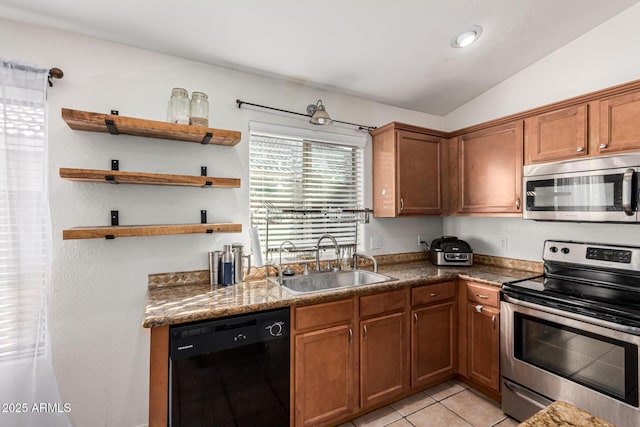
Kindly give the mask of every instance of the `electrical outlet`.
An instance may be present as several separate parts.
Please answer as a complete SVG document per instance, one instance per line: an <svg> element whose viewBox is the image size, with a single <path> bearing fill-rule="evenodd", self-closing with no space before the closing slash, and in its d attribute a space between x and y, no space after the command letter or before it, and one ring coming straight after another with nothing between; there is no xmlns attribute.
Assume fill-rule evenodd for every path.
<svg viewBox="0 0 640 427"><path fill-rule="evenodd" d="M381 237L379 236L371 236L370 239L370 249L372 250L381 248Z"/></svg>
<svg viewBox="0 0 640 427"><path fill-rule="evenodd" d="M505 251L506 251L508 247L507 242L508 244L507 237L508 236L500 236L499 239L499 249Z"/></svg>
<svg viewBox="0 0 640 427"><path fill-rule="evenodd" d="M420 246L422 242L429 243L426 240L426 239L425 235L419 234L418 235L418 246Z"/></svg>

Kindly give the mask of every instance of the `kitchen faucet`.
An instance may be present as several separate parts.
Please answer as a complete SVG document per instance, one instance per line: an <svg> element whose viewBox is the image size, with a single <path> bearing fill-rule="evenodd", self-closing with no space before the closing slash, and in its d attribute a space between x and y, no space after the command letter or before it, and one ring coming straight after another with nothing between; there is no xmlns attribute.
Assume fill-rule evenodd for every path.
<svg viewBox="0 0 640 427"><path fill-rule="evenodd" d="M373 272L377 273L378 271L378 267L376 259L372 256L366 253L360 252L355 252L353 255L353 269L357 271L357 257L365 258L371 260L373 263Z"/></svg>
<svg viewBox="0 0 640 427"><path fill-rule="evenodd" d="M267 261L265 264L265 278L268 278L269 273L268 272L270 266L276 269L278 273L277 280L278 284L281 285L283 284L283 274L281 265L272 261Z"/></svg>
<svg viewBox="0 0 640 427"><path fill-rule="evenodd" d="M335 248L336 254L336 263L333 269L339 269L339 265L340 249L336 239L329 234L324 234L317 240L316 255L316 271L320 271L320 252L321 248L320 245L321 241L325 238L329 238L333 243ZM328 265L327 271L331 269Z"/></svg>

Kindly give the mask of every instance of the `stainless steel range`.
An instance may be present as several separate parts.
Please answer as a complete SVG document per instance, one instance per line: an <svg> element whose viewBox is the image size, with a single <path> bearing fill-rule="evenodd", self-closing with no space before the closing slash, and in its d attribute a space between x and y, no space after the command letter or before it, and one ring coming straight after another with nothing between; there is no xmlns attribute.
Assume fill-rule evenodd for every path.
<svg viewBox="0 0 640 427"><path fill-rule="evenodd" d="M640 298L640 248L578 242L549 241L544 244L544 275L536 278L504 284L502 291L501 314L501 341L502 403L504 412L519 420L525 419L555 400L564 400L622 427L640 425L639 392Z"/></svg>

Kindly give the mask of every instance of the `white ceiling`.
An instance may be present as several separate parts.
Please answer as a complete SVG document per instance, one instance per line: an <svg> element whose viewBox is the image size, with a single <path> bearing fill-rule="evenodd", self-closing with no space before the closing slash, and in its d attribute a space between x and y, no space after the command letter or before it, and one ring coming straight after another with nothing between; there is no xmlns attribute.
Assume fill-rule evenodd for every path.
<svg viewBox="0 0 640 427"><path fill-rule="evenodd" d="M0 0L0 16L13 20L43 25L230 68L289 79L317 87L357 96L388 104L433 114L444 115L627 8L640 0L327 0L317 1L293 0L108 0ZM483 34L475 44L465 49L452 49L449 43L456 32L474 24L483 26Z"/></svg>

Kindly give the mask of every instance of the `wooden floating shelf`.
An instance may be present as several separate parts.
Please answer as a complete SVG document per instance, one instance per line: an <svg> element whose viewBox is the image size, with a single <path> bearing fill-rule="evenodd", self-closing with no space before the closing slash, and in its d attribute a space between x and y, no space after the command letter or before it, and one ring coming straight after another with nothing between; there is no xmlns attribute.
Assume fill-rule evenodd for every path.
<svg viewBox="0 0 640 427"><path fill-rule="evenodd" d="M211 128L205 128L188 125L134 118L123 116L62 108L62 117L71 129L106 133L119 134L190 142L203 144L232 146L239 143L241 138L241 132L237 131L223 130Z"/></svg>
<svg viewBox="0 0 640 427"><path fill-rule="evenodd" d="M63 240L84 239L103 238L112 239L120 237L154 236L165 235L191 234L233 232L242 232L242 224L226 223L211 223L209 224L186 224L164 225L113 226L81 227L77 227L63 230Z"/></svg>
<svg viewBox="0 0 640 427"><path fill-rule="evenodd" d="M60 168L59 172L61 178L76 181L104 183L135 184L161 185L176 186L208 187L215 188L239 188L241 183L240 179L232 178L219 178L203 176L178 175L123 171L86 169Z"/></svg>

